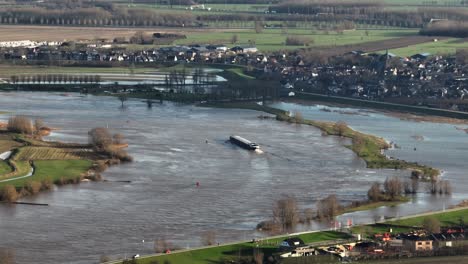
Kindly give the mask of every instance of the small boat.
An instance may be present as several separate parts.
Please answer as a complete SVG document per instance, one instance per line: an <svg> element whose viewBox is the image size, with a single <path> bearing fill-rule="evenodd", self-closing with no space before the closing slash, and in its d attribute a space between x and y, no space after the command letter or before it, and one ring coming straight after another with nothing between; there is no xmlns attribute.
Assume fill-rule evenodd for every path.
<svg viewBox="0 0 468 264"><path fill-rule="evenodd" d="M239 136L234 135L229 137L230 142L239 146L246 149L251 150L255 150L259 149L259 145Z"/></svg>

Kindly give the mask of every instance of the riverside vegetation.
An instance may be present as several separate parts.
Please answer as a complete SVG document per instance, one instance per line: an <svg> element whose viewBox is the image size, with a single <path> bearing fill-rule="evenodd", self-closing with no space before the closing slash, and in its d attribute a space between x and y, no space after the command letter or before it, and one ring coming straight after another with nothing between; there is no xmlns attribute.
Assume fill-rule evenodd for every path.
<svg viewBox="0 0 468 264"><path fill-rule="evenodd" d="M104 171L109 165L132 161L132 157L123 149L127 146L121 133L113 135L105 128L94 128L89 133L89 144L81 144L43 141L41 137L49 135L52 129L45 126L41 120L32 120L24 116L14 116L9 119L7 124L0 125L0 153L4 153L4 160L0 160L0 200L6 202L14 202L22 196L33 195L41 191L51 189L54 184L59 185L71 183L78 183L83 180L101 180L100 172Z"/></svg>

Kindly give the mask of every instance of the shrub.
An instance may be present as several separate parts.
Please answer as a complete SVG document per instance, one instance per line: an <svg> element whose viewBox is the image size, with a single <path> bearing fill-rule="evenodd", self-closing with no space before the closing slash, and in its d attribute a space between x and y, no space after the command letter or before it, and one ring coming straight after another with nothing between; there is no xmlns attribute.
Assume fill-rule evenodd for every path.
<svg viewBox="0 0 468 264"><path fill-rule="evenodd" d="M19 197L19 195L15 187L11 185L5 185L1 191L1 200L8 202L12 202L16 201Z"/></svg>
<svg viewBox="0 0 468 264"><path fill-rule="evenodd" d="M43 185L39 182L35 181L28 181L26 185L26 190L31 194L36 194L41 190L42 186Z"/></svg>
<svg viewBox="0 0 468 264"><path fill-rule="evenodd" d="M424 229L431 233L440 233L440 225L441 225L439 220L432 216L428 217L426 217L423 221L423 225Z"/></svg>
<svg viewBox="0 0 468 264"><path fill-rule="evenodd" d="M113 140L111 133L106 128L98 127L99 128L95 128L88 132L89 138L89 142L93 147L94 149L99 151L104 149L108 147L108 146L112 144Z"/></svg>
<svg viewBox="0 0 468 264"><path fill-rule="evenodd" d="M49 190L53 188L53 184L51 180L49 179L44 179L43 181L42 179L41 186L41 190Z"/></svg>
<svg viewBox="0 0 468 264"><path fill-rule="evenodd" d="M100 263L103 263L108 262L112 259L110 257L105 255L101 255L100 258Z"/></svg>
<svg viewBox="0 0 468 264"><path fill-rule="evenodd" d="M306 37L294 36L288 36L286 39L285 44L288 46L309 46L309 45L314 43L314 40Z"/></svg>
<svg viewBox="0 0 468 264"><path fill-rule="evenodd" d="M98 173L105 171L108 167L108 166L104 161L100 160L98 161L97 161L93 168L94 168L94 170Z"/></svg>

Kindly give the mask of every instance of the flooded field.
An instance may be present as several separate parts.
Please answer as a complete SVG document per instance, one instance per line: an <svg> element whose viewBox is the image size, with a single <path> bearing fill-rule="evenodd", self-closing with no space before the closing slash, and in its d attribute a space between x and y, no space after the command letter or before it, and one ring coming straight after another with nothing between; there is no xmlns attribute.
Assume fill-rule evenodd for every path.
<svg viewBox="0 0 468 264"><path fill-rule="evenodd" d="M125 110L120 108L120 103L116 98L73 95L67 96L51 93L0 93L0 110L42 118L49 126L60 128L48 139L77 142L87 142L87 131L94 127L103 126L126 135L130 146L128 150L135 158L135 162L110 168L104 175L108 182L85 183L57 188L52 192L43 193L23 200L51 204L47 207L0 205L0 247L15 248L18 263L96 263L101 255L120 257L137 253L146 254L153 252L153 240L163 237L179 247L193 247L200 244L200 236L204 231L214 229L219 242L248 239L261 235L254 232L255 225L270 216L273 201L283 195L296 195L302 208L313 207L317 199L333 193L346 202L363 199L371 183L393 175L407 176L408 172L365 169L365 163L342 145L349 144L349 140L328 136L322 136L320 131L311 127L258 119L259 112L245 110L213 109L167 103L149 109L139 100L128 100ZM431 124L407 122L375 113L368 113L364 116L321 111L316 107L282 103L275 106L287 109L299 108L305 117L315 119L344 120L360 131L373 133L397 143L402 148L388 151L389 155L423 162L443 169L455 188L453 198L436 198L423 194L418 195L410 204L347 215L341 218L353 218L354 223L371 221L378 217L410 214L439 208L464 198L468 187L464 182L462 172L467 170L466 158L467 146L456 143L465 133L449 125L434 125L419 132L425 139L418 141L411 137L417 126L431 126ZM226 142L231 134L237 134L260 144L264 154L250 152ZM326 227L317 223L307 228L314 229ZM8 119L8 115L0 115L0 119ZM412 148L416 146L418 150L416 156ZM118 183L127 180L132 183Z"/></svg>

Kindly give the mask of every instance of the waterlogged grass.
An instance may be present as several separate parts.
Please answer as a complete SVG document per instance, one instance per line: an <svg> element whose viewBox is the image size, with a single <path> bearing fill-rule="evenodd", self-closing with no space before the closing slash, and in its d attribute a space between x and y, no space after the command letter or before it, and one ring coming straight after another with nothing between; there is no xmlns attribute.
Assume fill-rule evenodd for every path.
<svg viewBox="0 0 468 264"><path fill-rule="evenodd" d="M390 207L392 207L409 201L410 199L406 197L402 197L397 201L386 201L372 202L355 207L351 207L344 209L346 210L342 213L347 213L359 211L364 211L373 209L385 206Z"/></svg>
<svg viewBox="0 0 468 264"><path fill-rule="evenodd" d="M158 263L164 263L167 261L171 263L182 263L205 264L217 263L223 259L232 259L238 257L239 255L244 256L252 256L254 249L258 249L267 254L273 253L277 251L278 245L281 241L289 236L283 236L278 238L268 239L263 239L258 245L254 243L241 243L207 248L183 252L181 253L175 253L145 258L138 259L138 264L147 264L154 263L154 261L158 261ZM347 239L351 237L347 234L338 232L328 231L326 232L319 232L304 234L298 236L306 243L312 243L326 241L331 241L339 239Z"/></svg>

